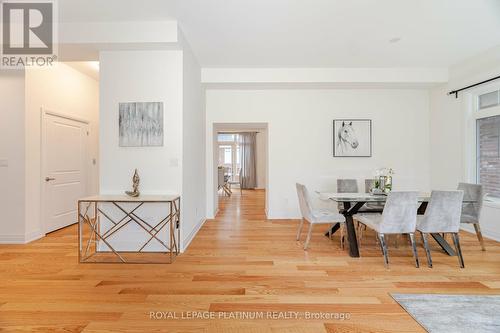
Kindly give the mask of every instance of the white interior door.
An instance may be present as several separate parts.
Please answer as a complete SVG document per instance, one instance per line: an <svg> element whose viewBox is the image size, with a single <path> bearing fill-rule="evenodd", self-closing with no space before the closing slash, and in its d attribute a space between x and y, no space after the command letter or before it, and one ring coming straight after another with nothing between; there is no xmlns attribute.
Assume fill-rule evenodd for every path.
<svg viewBox="0 0 500 333"><path fill-rule="evenodd" d="M43 164L42 176L45 189L43 198L45 221L45 233L50 232L77 222L77 200L86 195L87 174L87 146L88 124L74 120L50 114L44 114L44 131L42 140Z"/></svg>

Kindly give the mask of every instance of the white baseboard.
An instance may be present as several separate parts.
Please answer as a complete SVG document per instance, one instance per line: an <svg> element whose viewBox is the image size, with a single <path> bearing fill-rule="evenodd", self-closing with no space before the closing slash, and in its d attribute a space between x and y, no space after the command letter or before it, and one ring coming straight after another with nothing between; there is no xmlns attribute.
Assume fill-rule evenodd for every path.
<svg viewBox="0 0 500 333"><path fill-rule="evenodd" d="M39 231L37 231L24 235L26 234L14 235L0 235L0 244L26 244L41 238L45 235Z"/></svg>
<svg viewBox="0 0 500 333"><path fill-rule="evenodd" d="M21 235L0 235L0 244L25 244L25 235L23 234Z"/></svg>
<svg viewBox="0 0 500 333"><path fill-rule="evenodd" d="M206 217L207 220L215 219L215 218L217 215L219 211L219 208L215 209L212 213L207 212Z"/></svg>
<svg viewBox="0 0 500 333"><path fill-rule="evenodd" d="M25 243L28 243L39 239L45 236L45 234L40 231L42 230L37 230L37 231L29 233L25 235Z"/></svg>
<svg viewBox="0 0 500 333"><path fill-rule="evenodd" d="M208 219L202 218L193 229L190 234L186 237L184 239L182 242L181 252L185 252L185 251L188 247L198 232L207 220Z"/></svg>

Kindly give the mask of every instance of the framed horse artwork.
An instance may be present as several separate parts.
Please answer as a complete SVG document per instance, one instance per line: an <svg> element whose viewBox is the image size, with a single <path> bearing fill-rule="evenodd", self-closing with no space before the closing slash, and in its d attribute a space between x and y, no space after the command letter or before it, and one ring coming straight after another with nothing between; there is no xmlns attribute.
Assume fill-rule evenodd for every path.
<svg viewBox="0 0 500 333"><path fill-rule="evenodd" d="M367 119L338 119L333 121L333 157L372 157L372 121Z"/></svg>

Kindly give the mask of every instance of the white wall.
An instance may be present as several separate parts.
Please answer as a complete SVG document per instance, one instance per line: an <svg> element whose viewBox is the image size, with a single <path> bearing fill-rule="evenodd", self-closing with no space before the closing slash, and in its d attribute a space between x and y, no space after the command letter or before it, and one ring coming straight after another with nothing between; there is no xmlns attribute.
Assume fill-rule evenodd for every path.
<svg viewBox="0 0 500 333"><path fill-rule="evenodd" d="M184 249L205 219L205 182L204 166L205 160L204 111L199 66L188 49L171 51L108 51L100 53L100 133L101 171L100 176L101 194L122 194L131 187L131 177L136 167L141 178L140 189L142 194L178 194L182 196L181 236ZM118 103L123 102L148 102L164 102L164 145L160 147L119 147L118 132ZM126 247L132 241L146 235L138 228L131 226L128 232L115 241L115 245ZM161 216L154 207L143 210L143 217L153 220ZM149 250L160 249L153 243Z"/></svg>
<svg viewBox="0 0 500 333"><path fill-rule="evenodd" d="M0 159L0 163L8 165L0 166L0 182L1 186L0 197L0 210L3 216L0 220L0 243L24 243L25 239L24 210L25 206L25 176L24 124L25 88L24 71L0 71Z"/></svg>
<svg viewBox="0 0 500 333"><path fill-rule="evenodd" d="M201 68L186 42L183 48L183 163L183 175L182 194L183 210L182 245L185 250L205 220L206 215L205 162L205 97L204 90L201 85Z"/></svg>
<svg viewBox="0 0 500 333"><path fill-rule="evenodd" d="M100 171L100 194L122 194L131 188L131 178L136 167L141 178L140 189L142 193L147 194L181 193L182 187L182 51L106 51L100 53L100 154L101 158ZM164 102L164 145L160 147L119 147L118 126L118 107L120 102Z"/></svg>
<svg viewBox="0 0 500 333"><path fill-rule="evenodd" d="M62 63L58 63L54 68L27 68L25 77L26 91L25 129L26 133L25 150L26 173L25 190L26 199L25 215L26 225L25 236L27 241L40 237L43 233L41 213L41 181L42 177L41 170L41 122L42 108L51 111L89 121L90 125L90 155L89 165L90 171L89 194L96 193L98 189L98 166L91 163L92 157L97 158L98 150L98 82L86 75Z"/></svg>
<svg viewBox="0 0 500 333"><path fill-rule="evenodd" d="M133 170L137 168L140 178L140 194L182 194L182 51L106 51L100 53L100 154L101 158L100 179L100 194L124 194L124 190L131 190ZM160 147L120 147L118 134L119 102L163 102L164 134L164 144ZM137 249L139 244L149 238L143 230L133 223L129 223L126 227L109 240L117 250ZM147 204L137 213L144 219L158 223L166 214L165 206ZM163 248L154 240L145 250L159 251ZM122 213L117 211L118 220L122 217ZM159 238L166 242L166 234Z"/></svg>
<svg viewBox="0 0 500 333"><path fill-rule="evenodd" d="M450 80L447 84L439 86L430 91L430 106L431 110L430 127L431 155L431 186L436 189L455 189L459 181L476 182L471 175L471 167L474 158L471 153L469 147L474 144L475 139L467 130L467 113L469 112L470 94L473 90L461 92L458 99L453 96L447 96L447 92L456 89L497 76L500 72L500 46L467 60L450 68ZM484 236L500 240L500 226L497 219L500 214L500 206L492 203L486 203L481 221L481 226Z"/></svg>
<svg viewBox="0 0 500 333"><path fill-rule="evenodd" d="M430 190L429 123L429 99L427 90L365 89L311 90L232 90L215 89L207 91L207 213L210 218L213 213L213 163L209 156L213 156L213 123L242 123L251 122L268 123L268 135L269 139L268 152L268 218L295 218L299 216L298 205L294 186L297 181L305 183L312 190L334 190L337 178L356 178L360 179L371 178L375 169L386 166L396 169L395 189L413 189L425 191ZM332 158L332 120L340 118L367 118L373 120L373 158Z"/></svg>
<svg viewBox="0 0 500 333"><path fill-rule="evenodd" d="M257 189L266 189L267 167L267 129L262 129L257 132L256 138L256 163L257 185Z"/></svg>

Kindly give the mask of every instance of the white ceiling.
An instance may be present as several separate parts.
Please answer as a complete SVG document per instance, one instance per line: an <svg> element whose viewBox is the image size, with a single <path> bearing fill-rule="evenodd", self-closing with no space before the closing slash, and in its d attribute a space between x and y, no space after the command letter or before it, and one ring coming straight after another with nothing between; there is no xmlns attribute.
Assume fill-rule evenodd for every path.
<svg viewBox="0 0 500 333"><path fill-rule="evenodd" d="M203 67L448 67L500 44L500 0L257 0L86 0L60 0L60 21L130 21L176 19ZM401 39L391 43L390 39Z"/></svg>

